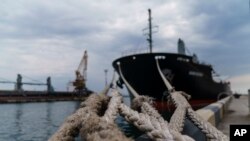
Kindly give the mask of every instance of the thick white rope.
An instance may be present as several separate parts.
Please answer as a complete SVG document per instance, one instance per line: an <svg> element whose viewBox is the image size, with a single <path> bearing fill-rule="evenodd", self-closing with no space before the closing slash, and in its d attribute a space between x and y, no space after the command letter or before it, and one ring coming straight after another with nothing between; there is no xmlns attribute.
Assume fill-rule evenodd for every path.
<svg viewBox="0 0 250 141"><path fill-rule="evenodd" d="M130 141L132 140L128 138L119 130L118 126L114 123L114 121L118 113L118 107L121 103L121 101L122 99L117 90L113 90L111 94L112 96L111 100L110 100L106 110L103 116L100 116L95 113L92 112L90 116L89 115L88 120L86 120L82 123L82 127L80 130L81 135L82 139L86 140L87 141L93 141L97 140L108 141L115 141L119 140L124 141Z"/></svg>
<svg viewBox="0 0 250 141"><path fill-rule="evenodd" d="M186 115L187 108L191 107L184 97L182 96L180 96L182 92L175 92L177 91L170 93L170 97L177 108L176 109L170 120L170 127L174 129L175 131L180 132L183 130L184 124L185 119Z"/></svg>
<svg viewBox="0 0 250 141"><path fill-rule="evenodd" d="M164 83L166 86L169 92L175 91L174 90L174 89L170 83L168 81L165 77L161 70L160 69L159 63L157 58L156 60L156 63L158 71L161 77L161 78L165 78L166 79L161 79L165 82Z"/></svg>
<svg viewBox="0 0 250 141"><path fill-rule="evenodd" d="M105 112L104 116L102 118L106 120L107 122L112 123L113 123L116 117L117 117L119 105L120 105L122 101L122 97L119 93L117 89L113 89L111 93L112 98L111 99L108 105L108 107L106 111Z"/></svg>
<svg viewBox="0 0 250 141"><path fill-rule="evenodd" d="M165 132L169 130L166 126L161 124L167 124L167 122L159 122L159 116L153 117L155 116L150 116L146 114L140 114L134 111L134 112L129 108L122 104L121 103L121 97L118 92L119 91L114 90L108 108L102 118L97 115L98 111L94 107L90 108L92 106L88 105L93 102L98 104L99 110L101 103L96 100L104 96L99 96L96 98L93 96L89 98L91 100L88 100L81 105L85 107L84 111L79 110L71 116L79 115L78 120L78 127L81 121L82 122L81 135L83 139L88 140L100 140L98 139L107 140L117 140L117 139L126 141L131 139L127 139L118 129L114 122L113 122L115 118L117 113L117 109L119 105L123 112L120 112L125 115L125 118L129 121L133 123L141 130L147 132L148 136L155 140L178 141L194 141L190 137L186 136L182 136L176 132ZM66 136L62 135L64 137L58 138L54 138L50 139L53 141L66 140L71 140L73 141L75 136L70 138ZM148 103L144 102L145 107L149 107L141 110L148 111L153 111L151 110L147 110L152 108ZM72 128L67 130L69 132L73 132ZM63 127L59 129L65 128L65 126L61 126ZM152 115L155 112L151 112ZM124 106L126 107L124 111ZM174 137L171 135L173 133ZM79 126L78 129L79 131Z"/></svg>
<svg viewBox="0 0 250 141"><path fill-rule="evenodd" d="M115 73L114 71L113 76L111 82L99 93L102 95L107 95L111 86L113 85L115 78Z"/></svg>
<svg viewBox="0 0 250 141"><path fill-rule="evenodd" d="M91 94L85 101L81 103L81 106L74 114L70 115L60 127L57 132L53 134L53 136L48 140L51 141L57 141L66 140L73 141L76 136L77 136L81 127L81 123L88 119L88 118L92 112L97 112L97 110L101 108L100 99L98 98L96 94Z"/></svg>
<svg viewBox="0 0 250 141"><path fill-rule="evenodd" d="M125 84L128 88L134 97L138 97L139 95L127 81L124 77L121 70L121 66L120 65L122 64L119 63L118 65L119 73L121 77Z"/></svg>
<svg viewBox="0 0 250 141"><path fill-rule="evenodd" d="M184 125L184 123L186 115L186 109L181 107L177 107L175 111L171 117L169 124L169 126L171 129L176 131L177 132L182 132Z"/></svg>
<svg viewBox="0 0 250 141"><path fill-rule="evenodd" d="M198 126L197 127L201 129L203 133L205 133L207 137L209 140L218 141L229 141L229 140L228 136L227 136L220 131L211 124L210 123L206 121L196 113L193 109L189 108L186 110L188 111L187 113L189 117L194 123L194 124Z"/></svg>
<svg viewBox="0 0 250 141"><path fill-rule="evenodd" d="M135 105L136 105L141 108L138 110L141 110L143 114L147 115L150 117L149 119L154 128L158 130L165 131L165 134L169 136L167 137L173 139L178 139L178 140L182 139L183 141L188 140L194 140L189 137L184 135L184 136L182 135L178 132L174 130L169 129L168 122L164 120L160 114L155 110L151 104L152 104L152 98L151 98L144 96L139 95L125 79L121 70L120 63L119 65L119 72L122 79L129 90L135 98L133 101L132 106ZM151 138L153 139L154 136L150 136L150 133L148 133ZM173 86L169 89L174 90ZM131 122L135 124L137 123ZM169 85L171 86L170 83ZM136 101L138 102L135 102Z"/></svg>
<svg viewBox="0 0 250 141"><path fill-rule="evenodd" d="M171 129L176 130L174 131L181 132L183 130L185 117L186 115L186 107L183 107L181 104L180 106L182 107L178 107L177 105L177 108L171 118L170 121L169 125ZM169 82L165 77L161 70L160 69L159 63L157 58L156 60L156 63L158 71L165 85L170 93L171 96L171 92L174 92L175 91L171 84Z"/></svg>
<svg viewBox="0 0 250 141"><path fill-rule="evenodd" d="M170 96L177 108L171 119L169 125L161 116L152 106L152 99L148 97L144 96L140 96L129 84L124 77L119 66L119 70L121 77L130 91L135 97L134 102L136 106L142 113L138 113L138 112L131 109L125 105L121 103L121 96L116 89L112 91L112 97L103 116L101 118L98 114L100 109L102 108L103 104L107 104L107 95L109 88L105 88L102 94L98 96L96 95L90 95L86 101L81 104L81 106L73 115L69 116L59 129L48 141L63 141L61 140L73 141L77 135L80 129L81 135L84 140L95 140L114 141L119 140L126 141L130 141L131 139L126 138L122 132L118 128L114 123L119 107L121 115L123 115L128 122L133 123L136 127L145 132L152 139L158 141L193 141L193 139L188 136L179 134L183 129L185 116L186 112L190 118L206 135L208 139L215 141L228 141L228 137L211 125L211 124L204 120L195 113L187 101L183 96L187 96L187 94L180 92L175 92L174 89L164 76L161 71L157 59L157 67L160 74L165 84L170 92Z"/></svg>
<svg viewBox="0 0 250 141"><path fill-rule="evenodd" d="M187 113L190 118L202 131L202 132L206 134L207 138L208 138L211 140L224 141L228 141L229 139L229 138L216 128L213 126L208 122L201 118L198 114L194 112L192 108L185 98L183 97L187 95L186 93L180 92L170 91L170 96L177 108L177 110L179 106L181 108L176 112L178 112L175 117L178 117L178 113L182 115L180 116L183 116L183 113L179 111L186 109L187 109ZM156 61L157 67L162 79L164 82L167 88L170 89L172 88L170 84L161 71L158 62L157 58ZM170 124L177 122L178 124L182 124L183 122L178 121L183 119L181 118L178 120L172 120L172 123ZM180 128L184 125L172 125L178 128L174 129L180 130ZM171 119L173 118L172 116Z"/></svg>
<svg viewBox="0 0 250 141"><path fill-rule="evenodd" d="M145 132L151 139L156 140L165 140L165 139L169 141L174 141L172 135L170 134L166 134L169 132L163 132L166 130L162 130L160 123L154 118L149 116L149 115L142 113L138 113L138 112L131 109L127 106L125 104L121 104L120 107L120 113L124 116L126 120L134 125L139 129Z"/></svg>
<svg viewBox="0 0 250 141"><path fill-rule="evenodd" d="M124 77L122 72L121 69L120 64L118 65L119 69L119 73L122 79L129 90L135 98L133 101L133 105L134 103L138 103L137 104L141 109L143 113L144 111L144 114L148 114L149 116L154 118L158 120L157 121L161 123L160 125L161 125L163 129L168 129L164 131L169 132L168 127L167 121L166 123L165 121L160 115L150 104L152 104L152 99L148 97L144 96L140 96L127 81Z"/></svg>

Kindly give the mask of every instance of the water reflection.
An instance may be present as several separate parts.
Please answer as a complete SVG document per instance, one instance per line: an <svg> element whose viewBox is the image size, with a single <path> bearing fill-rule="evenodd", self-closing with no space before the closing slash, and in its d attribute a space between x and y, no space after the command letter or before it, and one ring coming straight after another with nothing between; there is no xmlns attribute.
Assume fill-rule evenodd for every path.
<svg viewBox="0 0 250 141"><path fill-rule="evenodd" d="M59 126L64 122L65 118L75 112L75 110L79 108L80 102L43 102L39 103L28 103L6 104L0 104L0 141L43 141L48 139L54 132L58 130ZM124 101L125 103L129 104L129 98L125 96ZM123 127L128 126L125 124L119 124ZM123 122L123 120L118 120L118 122Z"/></svg>
<svg viewBox="0 0 250 141"><path fill-rule="evenodd" d="M16 107L16 108L15 123L15 124L17 128L17 134L20 134L21 132L21 127L20 123L21 125L20 121L22 114L22 108L23 108L22 104L18 104L14 106Z"/></svg>
<svg viewBox="0 0 250 141"><path fill-rule="evenodd" d="M46 102L42 103L30 103L20 104L0 104L0 140L9 141L19 140L32 141L42 141L46 140L55 132L65 119L68 116L74 112L79 106L79 102Z"/></svg>
<svg viewBox="0 0 250 141"><path fill-rule="evenodd" d="M46 122L47 120L47 125L51 125L52 124L51 120L52 122L51 115L52 103L46 103L46 120L47 118ZM49 137L52 131L51 132L51 128L47 128L46 136Z"/></svg>

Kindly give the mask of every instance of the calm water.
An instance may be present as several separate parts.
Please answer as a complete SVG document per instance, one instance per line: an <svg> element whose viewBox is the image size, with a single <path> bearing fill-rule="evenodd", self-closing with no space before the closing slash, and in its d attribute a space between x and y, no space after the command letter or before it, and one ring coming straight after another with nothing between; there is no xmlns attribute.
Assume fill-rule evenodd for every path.
<svg viewBox="0 0 250 141"><path fill-rule="evenodd" d="M65 118L74 112L79 106L79 102L47 102L45 103L28 103L22 104L24 103L14 104L0 104L0 141L44 141L48 139L58 128L63 122Z"/></svg>
<svg viewBox="0 0 250 141"><path fill-rule="evenodd" d="M78 109L80 102L45 102L43 103L29 103L7 104L0 104L0 141L44 141L48 139L58 128L70 114L74 113L75 110ZM126 128L127 124L122 118L117 118L117 122ZM125 98L125 103L128 103L128 97Z"/></svg>

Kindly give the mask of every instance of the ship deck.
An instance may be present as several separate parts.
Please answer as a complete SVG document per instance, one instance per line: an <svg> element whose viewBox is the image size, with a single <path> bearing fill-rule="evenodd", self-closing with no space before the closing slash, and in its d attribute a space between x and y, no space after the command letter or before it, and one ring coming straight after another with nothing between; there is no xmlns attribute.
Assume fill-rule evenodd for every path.
<svg viewBox="0 0 250 141"><path fill-rule="evenodd" d="M220 123L219 122L218 129L221 131L228 136L229 136L229 127L230 125L241 124L250 124L250 114L248 102L248 95L244 95L237 99L234 98L231 102L228 109L225 113L224 117Z"/></svg>

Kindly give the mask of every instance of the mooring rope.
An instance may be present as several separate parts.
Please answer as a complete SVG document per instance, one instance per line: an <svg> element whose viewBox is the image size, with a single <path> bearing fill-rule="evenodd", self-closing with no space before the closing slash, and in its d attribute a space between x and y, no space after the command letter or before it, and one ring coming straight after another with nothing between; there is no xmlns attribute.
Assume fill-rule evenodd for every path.
<svg viewBox="0 0 250 141"><path fill-rule="evenodd" d="M195 112L187 101L184 96L186 96L188 95L183 92L173 91L173 89L171 85L168 81L164 76L160 69L158 61L158 59L156 59L156 61L157 67L163 81L170 92L170 97L173 101L176 107L177 107L176 114L174 112L174 117L172 116L170 121L171 123L171 127L175 127L175 130L179 130L179 132L182 131L183 123L184 122L180 120L184 120L183 115L184 114L183 111L187 111L187 114L189 117L194 123L196 125L199 127L209 140L220 141L228 141L229 139L229 138L216 128L213 126L208 122L203 119L196 113ZM176 119L179 116L182 118Z"/></svg>
<svg viewBox="0 0 250 141"><path fill-rule="evenodd" d="M169 92L175 91L174 90L174 89L170 83L169 83L167 79L162 79ZM154 58L156 59L156 63L158 71L161 77L161 78L165 78L165 77L161 70L160 69L158 59Z"/></svg>
<svg viewBox="0 0 250 141"><path fill-rule="evenodd" d="M196 113L193 109L189 108L187 110L188 112L187 113L189 117L194 124L198 126L197 127L201 129L203 133L205 133L207 138L212 141L229 141L229 140L228 136L225 135L220 131L208 122L206 121Z"/></svg>
<svg viewBox="0 0 250 141"><path fill-rule="evenodd" d="M228 137L226 136L209 123L201 118L192 108L185 98L191 97L183 92L175 91L174 89L162 73L157 58L156 60L157 68L164 82L170 93L169 97L177 108L171 118L169 123L163 119L163 118L153 106L153 99L147 96L139 95L127 81L122 74L120 65L118 65L120 75L125 84L134 97L135 97L132 102L132 109L122 103L122 98L117 89L117 88L111 90L111 98L107 95L111 85L103 90L101 94L91 94L85 101L81 103L80 107L74 114L70 115L55 133L51 137L48 141L74 141L75 137L80 134L81 138L85 141L96 141L100 140L107 141L131 141L132 139L126 137L114 122L119 112L130 123L134 124L139 129L147 134L150 139L157 141L194 141L191 137L181 134L184 124L185 117L188 116L193 123L205 133L207 139L214 141L229 141ZM112 84L114 79L112 79Z"/></svg>
<svg viewBox="0 0 250 141"><path fill-rule="evenodd" d="M122 64L118 63L118 65L119 73L126 86L128 87L131 93L134 97L138 97L139 95L127 81L124 77L121 70L121 66L120 65Z"/></svg>
<svg viewBox="0 0 250 141"><path fill-rule="evenodd" d="M178 99L177 97L179 96L179 92L175 92L175 91L170 94L170 98L171 98L173 102L176 107L176 109L172 116L170 120L170 125L168 126L172 127L170 128L178 132L181 132L183 130L185 118L186 116L187 108L189 108L192 106L188 104L190 103L187 103L185 98L182 96L181 95ZM181 94L185 95L187 95L182 93L184 92L180 92Z"/></svg>
<svg viewBox="0 0 250 141"><path fill-rule="evenodd" d="M122 98L119 94L117 90L113 90L111 94L113 96L112 97L105 112L103 116L102 115L100 116L95 113L92 113L88 120L84 120L86 121L82 123L82 127L80 130L81 137L83 140L90 141L100 141L98 140L107 141L130 141L132 140L128 138L119 130L118 126L114 123L114 121L118 113L118 107L121 103Z"/></svg>
<svg viewBox="0 0 250 141"><path fill-rule="evenodd" d="M100 93L102 95L107 95L111 87L113 87L115 78L115 73L114 71L111 82L106 86L105 87Z"/></svg>
<svg viewBox="0 0 250 141"><path fill-rule="evenodd" d="M62 141L60 140L74 141L74 139L78 134L81 127L81 123L85 120L87 120L90 115L90 113L96 112L100 109L101 109L102 104L101 103L106 99L103 97L99 96L95 94L91 94L85 101L81 103L81 107L73 114L69 116L61 126L57 132L48 140L51 141Z"/></svg>
<svg viewBox="0 0 250 141"><path fill-rule="evenodd" d="M147 127L156 131L158 131L157 134L152 134L150 129L148 132L146 132L151 139L156 140L164 138L167 140L172 140L193 141L193 139L185 135L182 135L178 132L169 128L168 122L163 119L163 118L155 109L151 104L152 104L152 98L146 97L148 96L143 96L139 95L127 81L124 77L122 72L120 64L119 63L118 67L120 75L125 84L134 97L135 97L132 104L132 107L142 112L140 118L146 118L144 119L148 121ZM127 111L122 113L125 117L127 116L131 117L130 116L135 120L129 121L132 123L137 127L142 130L145 130L143 125L142 127L138 126L141 125L137 123L134 121L142 120L140 119L134 118L139 116L133 116L133 114L136 114L136 112L133 112L131 111L133 110L124 110ZM171 88L174 92L174 89L169 83L169 88ZM130 115L125 115L129 113L128 112L132 112ZM153 129L150 125L152 124L154 128ZM164 131L164 133L160 133L160 131ZM131 118L125 118L128 120ZM139 123L142 122L144 121L139 121ZM146 117L142 117L146 115L147 115ZM168 83L168 81L165 82ZM122 108L121 105L120 108ZM147 116L148 116L150 117L148 118ZM148 123L151 122L153 123Z"/></svg>
<svg viewBox="0 0 250 141"><path fill-rule="evenodd" d="M124 116L126 120L134 125L139 129L145 132L151 139L156 140L161 140L165 139L170 141L174 141L172 136L171 134L167 134L167 132L164 132L158 122L153 118L146 114L142 113L138 113L138 112L131 109L127 106L123 104L121 104L120 107L120 113Z"/></svg>
<svg viewBox="0 0 250 141"><path fill-rule="evenodd" d="M89 117L88 122L82 123L84 124L82 129L80 131L81 139L84 141L132 141L132 140L126 137L119 129L117 125L113 123L109 123L105 120L101 118L97 115L94 114Z"/></svg>
<svg viewBox="0 0 250 141"><path fill-rule="evenodd" d="M112 93L111 91L112 97L108 105L108 107L106 111L105 112L104 116L102 118L106 120L107 122L111 122L113 123L118 114L118 110L119 106L120 105L122 100L122 96L119 94L118 90L114 89L113 89Z"/></svg>
<svg viewBox="0 0 250 141"><path fill-rule="evenodd" d="M115 119L118 113L118 107L120 104L122 99L117 90L113 90L111 94L113 96L108 103L108 97L104 95L91 94L87 99L87 100L82 103L80 108L73 114L66 119L66 120L59 129L48 141L74 141L75 137L80 133L82 139L88 141L94 141L98 140L109 141L131 141L131 139L127 138L119 129L117 125L114 122ZM102 115L103 108L107 105L107 110Z"/></svg>

